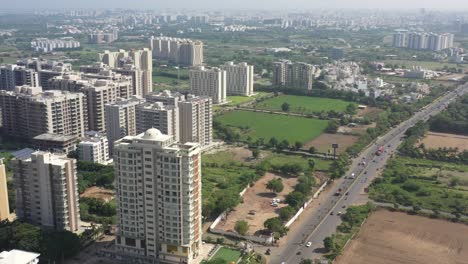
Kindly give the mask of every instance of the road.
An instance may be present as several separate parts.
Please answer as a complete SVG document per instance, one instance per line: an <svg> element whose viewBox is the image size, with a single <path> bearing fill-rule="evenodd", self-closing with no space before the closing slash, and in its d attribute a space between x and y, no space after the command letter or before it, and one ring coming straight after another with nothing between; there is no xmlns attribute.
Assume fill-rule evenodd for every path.
<svg viewBox="0 0 468 264"><path fill-rule="evenodd" d="M323 251L323 240L334 233L337 226L341 223L340 212L344 213L349 205L362 201L367 198L364 190L379 173L402 141L405 131L420 121L426 121L432 116L445 109L448 104L452 102L459 96L468 92L468 84L465 84L439 98L416 113L410 118L392 129L384 135L380 137L370 146L354 159L350 168L346 175L345 179L340 179L329 192L331 195L322 200L313 213L306 215L296 223L300 225L294 233L294 237L288 238L288 243L277 248L272 249L269 263L276 264L282 263L293 264L297 264L303 259L313 259L322 257ZM375 154L380 146L384 146L385 150L379 157ZM342 189L342 195L333 196L340 189ZM311 242L313 246L309 247L304 246L307 242ZM354 173L355 177L350 176Z"/></svg>

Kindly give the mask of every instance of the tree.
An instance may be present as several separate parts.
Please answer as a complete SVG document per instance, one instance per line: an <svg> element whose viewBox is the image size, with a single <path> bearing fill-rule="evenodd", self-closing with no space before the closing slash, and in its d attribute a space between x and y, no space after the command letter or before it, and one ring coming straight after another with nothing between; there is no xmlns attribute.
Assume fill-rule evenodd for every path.
<svg viewBox="0 0 468 264"><path fill-rule="evenodd" d="M296 150L300 150L301 149L303 145L302 142L296 141L294 144L294 149Z"/></svg>
<svg viewBox="0 0 468 264"><path fill-rule="evenodd" d="M317 150L316 149L314 146L311 146L309 149L309 153L311 154L315 154Z"/></svg>
<svg viewBox="0 0 468 264"><path fill-rule="evenodd" d="M279 212L279 218L284 221L286 221L290 219L294 214L295 212L294 208L290 207L291 206L288 206L281 208Z"/></svg>
<svg viewBox="0 0 468 264"><path fill-rule="evenodd" d="M254 148L252 151L252 156L255 160L256 159L259 157L260 153L260 152L258 148Z"/></svg>
<svg viewBox="0 0 468 264"><path fill-rule="evenodd" d="M312 170L314 170L315 166L315 161L313 159L309 159L308 162L309 168Z"/></svg>
<svg viewBox="0 0 468 264"><path fill-rule="evenodd" d="M279 218L275 217L276 218L271 218L266 220L264 223L264 227L271 231L272 232L277 233L281 236L283 236L287 233L288 229L282 225L282 221Z"/></svg>
<svg viewBox="0 0 468 264"><path fill-rule="evenodd" d="M288 140L285 139L281 141L277 146L278 149L281 150L289 148L289 144Z"/></svg>
<svg viewBox="0 0 468 264"><path fill-rule="evenodd" d="M269 143L268 142L269 147L273 147L272 148L277 146L278 145L278 141L275 137L271 137L273 138L270 138Z"/></svg>
<svg viewBox="0 0 468 264"><path fill-rule="evenodd" d="M293 192L292 192L286 196L285 202L292 207L295 208L301 207L303 205L305 198L304 194L300 192L295 191Z"/></svg>
<svg viewBox="0 0 468 264"><path fill-rule="evenodd" d="M310 259L304 259L298 264L313 264L313 261Z"/></svg>
<svg viewBox="0 0 468 264"><path fill-rule="evenodd" d="M267 182L266 187L269 190L276 193L279 193L283 191L284 187L283 183L281 178L276 178L278 179L273 179Z"/></svg>
<svg viewBox="0 0 468 264"><path fill-rule="evenodd" d="M80 241L79 237L75 234L71 232L67 231L63 231L59 232L46 233L45 238L46 256L51 259L59 261L65 258L74 256L79 253L81 245L80 246Z"/></svg>
<svg viewBox="0 0 468 264"><path fill-rule="evenodd" d="M325 250L326 248L327 252L329 252L333 251L335 248L335 244L334 237L332 236L330 237L326 237L323 242L324 244Z"/></svg>
<svg viewBox="0 0 468 264"><path fill-rule="evenodd" d="M235 223L235 228L234 226L235 231L241 235L246 235L249 229L249 224L244 220L240 220Z"/></svg>
<svg viewBox="0 0 468 264"><path fill-rule="evenodd" d="M357 112L357 106L354 104L349 104L346 108L346 113L350 115L355 115Z"/></svg>
<svg viewBox="0 0 468 264"><path fill-rule="evenodd" d="M281 106L282 111L287 112L289 112L290 108L290 104L286 102L284 102Z"/></svg>
<svg viewBox="0 0 468 264"><path fill-rule="evenodd" d="M328 133L332 133L333 134L337 133L339 126L338 122L334 120L330 120L326 129L324 130Z"/></svg>

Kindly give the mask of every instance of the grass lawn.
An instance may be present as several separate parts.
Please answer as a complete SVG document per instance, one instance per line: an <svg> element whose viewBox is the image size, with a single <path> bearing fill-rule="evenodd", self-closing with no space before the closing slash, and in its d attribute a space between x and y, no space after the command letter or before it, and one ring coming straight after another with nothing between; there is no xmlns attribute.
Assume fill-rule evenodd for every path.
<svg viewBox="0 0 468 264"><path fill-rule="evenodd" d="M312 158L315 162L315 170L324 171L328 171L329 167L332 162L332 160L328 160L316 158L303 157L299 155L289 155L283 154L273 153L267 157L261 162L265 162L271 165L275 165L280 166L286 164L299 164L304 168L302 169L307 169L308 167L308 160Z"/></svg>
<svg viewBox="0 0 468 264"><path fill-rule="evenodd" d="M239 104L248 102L253 101L257 98L267 95L269 93L263 92L257 92L257 94L253 96L248 97L246 96L227 96L227 100L230 101L227 105L226 103L225 106L235 106Z"/></svg>
<svg viewBox="0 0 468 264"><path fill-rule="evenodd" d="M241 129L242 136L245 138L249 136L253 139L264 138L267 142L270 138L274 137L279 140L288 140L291 144L297 141L305 143L313 139L323 133L329 121L322 120L298 117L272 114L255 112L239 111L233 111L216 117L216 120L223 124Z"/></svg>
<svg viewBox="0 0 468 264"><path fill-rule="evenodd" d="M240 258L241 254L239 251L223 247L221 248L220 248L212 258L213 260L217 259L221 259L225 261L227 263L235 262Z"/></svg>
<svg viewBox="0 0 468 264"><path fill-rule="evenodd" d="M428 61L408 60L384 60L385 64L388 65L398 65L399 67L406 66L406 68L410 68L413 66L420 66L429 70L433 70L445 68L443 67L446 66L450 68L456 67L454 68L464 67L464 65L462 65L454 63L448 63L433 61Z"/></svg>
<svg viewBox="0 0 468 264"><path fill-rule="evenodd" d="M339 112L343 112L349 104L354 104L351 102L347 102L343 100L327 98L312 97L306 96L285 95L282 95L269 99L257 104L257 108L261 109L276 110L281 111L282 104L286 102L290 104L290 112L310 113L324 111L329 111L333 110Z"/></svg>

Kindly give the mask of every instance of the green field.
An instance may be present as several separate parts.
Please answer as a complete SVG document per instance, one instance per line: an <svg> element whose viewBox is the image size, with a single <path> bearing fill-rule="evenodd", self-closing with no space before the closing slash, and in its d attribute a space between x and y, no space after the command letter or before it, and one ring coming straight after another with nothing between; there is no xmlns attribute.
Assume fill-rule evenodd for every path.
<svg viewBox="0 0 468 264"><path fill-rule="evenodd" d="M235 262L240 258L241 254L239 251L223 247L221 248L220 248L212 258L212 260L221 259L225 261L225 263L228 263Z"/></svg>
<svg viewBox="0 0 468 264"><path fill-rule="evenodd" d="M233 111L216 117L216 121L218 121L225 125L235 127L241 130L241 133L244 138L250 137L253 139L264 138L266 141L273 137L279 140L287 140L291 143L298 141L304 143L308 142L323 133L329 122L325 120L312 119L299 117L272 114L256 112L238 111Z"/></svg>
<svg viewBox="0 0 468 264"><path fill-rule="evenodd" d="M297 155L288 155L284 154L272 153L272 154L265 158L262 162L267 164L271 166L272 165L281 166L285 164L299 164L302 166L303 170L305 170L309 167L308 162L309 159L313 159L315 162L315 170L324 171L328 171L329 167L332 162L332 160L328 160L316 158L312 158L304 157Z"/></svg>
<svg viewBox="0 0 468 264"><path fill-rule="evenodd" d="M257 104L257 108L264 109L282 111L281 105L286 102L290 105L290 112L311 113L325 111L325 112L333 110L339 112L343 112L349 104L354 104L351 102L347 102L343 100L327 98L312 97L306 96L285 95L282 95L269 99Z"/></svg>
<svg viewBox="0 0 468 264"><path fill-rule="evenodd" d="M257 92L256 95L248 97L246 96L227 96L227 101L231 101L227 104L224 105L226 106L235 106L239 104L248 102L253 101L257 98L262 97L268 94L269 93L263 92Z"/></svg>

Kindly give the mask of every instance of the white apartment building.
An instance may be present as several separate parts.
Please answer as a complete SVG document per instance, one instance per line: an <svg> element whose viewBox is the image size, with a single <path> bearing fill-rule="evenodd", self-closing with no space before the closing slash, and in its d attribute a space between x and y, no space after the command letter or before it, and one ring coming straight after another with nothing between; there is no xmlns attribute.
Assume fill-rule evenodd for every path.
<svg viewBox="0 0 468 264"><path fill-rule="evenodd" d="M10 90L10 91L14 90L16 86L28 85L32 87L39 87L39 74L32 69L28 69L25 67L12 64L6 65L0 66L0 90Z"/></svg>
<svg viewBox="0 0 468 264"><path fill-rule="evenodd" d="M177 106L179 102L184 101L186 97L182 94L178 92L172 92L169 90L165 90L161 92L154 92L150 93L145 96L146 101L151 103L160 102L164 104L164 105L168 105Z"/></svg>
<svg viewBox="0 0 468 264"><path fill-rule="evenodd" d="M38 264L39 262L39 258L40 254L36 253L19 250L14 249L9 251L4 251L0 253L0 264Z"/></svg>
<svg viewBox="0 0 468 264"><path fill-rule="evenodd" d="M0 91L0 106L2 118L3 132L9 135L30 138L45 133L49 133L65 135L75 135L79 137L83 136L86 126L85 119L86 107L85 96L80 93L71 93L54 90L44 91L39 87L20 86L15 88L15 91Z"/></svg>
<svg viewBox="0 0 468 264"><path fill-rule="evenodd" d="M254 73L254 69L252 65L248 65L246 62L242 62L236 65L234 62L228 62L223 65L220 68L226 72L226 91L228 95L238 95L249 96L253 95Z"/></svg>
<svg viewBox="0 0 468 264"><path fill-rule="evenodd" d="M147 260L147 263L193 263L194 257L198 255L201 245L202 228L201 223L201 163L200 148L197 143L177 144L172 136L162 134L159 130L152 128L137 136L128 136L116 142L114 148L114 160L116 177L117 223L116 245L119 251L130 256L138 256Z"/></svg>
<svg viewBox="0 0 468 264"><path fill-rule="evenodd" d="M198 96L207 96L211 97L214 104L221 104L226 102L226 71L220 69L216 67L211 68L207 68L203 66L198 66L190 69L189 74L191 89L191 93Z"/></svg>
<svg viewBox="0 0 468 264"><path fill-rule="evenodd" d="M62 37L64 38L56 39L38 38L33 40L31 43L31 47L33 51L38 52L43 52L45 53L53 51L57 49L75 49L80 47L80 42L76 40L71 37Z"/></svg>
<svg viewBox="0 0 468 264"><path fill-rule="evenodd" d="M203 49L203 42L199 41L193 41L189 39L174 38L168 37L151 37L149 44L150 48L152 51L153 58L158 59L166 59L176 64L183 66L197 66L202 65L204 60Z"/></svg>
<svg viewBox="0 0 468 264"><path fill-rule="evenodd" d="M140 50L133 50L128 52L124 50L120 50L116 52L112 52L107 50L99 54L100 61L112 68L121 68L129 64L134 65L137 69L141 71L141 96L145 96L145 95L153 90L152 83L152 52L149 48L145 48Z"/></svg>
<svg viewBox="0 0 468 264"><path fill-rule="evenodd" d="M88 161L95 163L104 164L108 164L109 160L109 143L107 138L104 134L94 131L89 131L85 133L85 136L77 146L78 158L79 160Z"/></svg>
<svg viewBox="0 0 468 264"><path fill-rule="evenodd" d="M132 136L137 135L136 130L136 106L137 106L145 102L145 100L139 97L134 96L128 99L117 99L117 101L111 104L107 104L105 107L106 123L106 130L107 136L109 143L109 152L112 153L113 149L113 143L118 140L126 136Z"/></svg>
<svg viewBox="0 0 468 264"><path fill-rule="evenodd" d="M393 35L393 47L402 47L419 50L423 50L438 51L450 48L454 46L454 35L450 33L441 33L443 34L420 32L413 32L409 33L406 31L399 31Z"/></svg>
<svg viewBox="0 0 468 264"><path fill-rule="evenodd" d="M38 225L57 230L67 230L73 232L78 231L80 224L78 186L76 172L76 161L67 157L62 154L55 154L48 152L34 151L30 149L25 149L15 156L12 161L14 186L16 191L16 216L21 220L36 225Z"/></svg>
<svg viewBox="0 0 468 264"><path fill-rule="evenodd" d="M136 107L136 126L137 134L143 133L145 131L150 128L155 128L159 130L163 133L167 135L173 136L176 141L179 141L180 137L179 135L180 131L179 126L179 110L177 106L165 105L161 102L157 102L153 103L145 103L141 104Z"/></svg>
<svg viewBox="0 0 468 264"><path fill-rule="evenodd" d="M179 119L180 143L195 142L199 143L201 147L205 147L213 143L213 130L212 125L213 121L212 102L210 97L200 97L191 95L187 95L187 100L178 103L179 111Z"/></svg>

